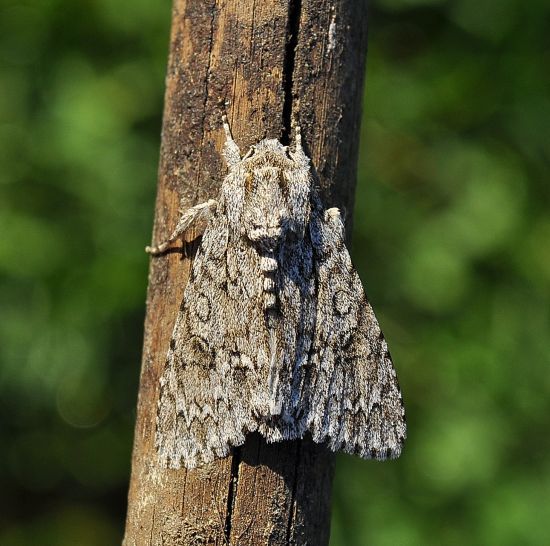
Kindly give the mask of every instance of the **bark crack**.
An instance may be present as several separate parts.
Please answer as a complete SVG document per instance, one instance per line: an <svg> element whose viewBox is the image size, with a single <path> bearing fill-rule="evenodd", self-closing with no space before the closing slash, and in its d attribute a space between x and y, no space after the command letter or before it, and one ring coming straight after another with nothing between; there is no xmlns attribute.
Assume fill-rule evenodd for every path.
<svg viewBox="0 0 550 546"><path fill-rule="evenodd" d="M289 545L291 544L291 536L296 516L296 495L298 482L298 478L301 454L301 440L297 444L293 484L292 488L291 503L287 528L286 539L286 544Z"/></svg>
<svg viewBox="0 0 550 546"><path fill-rule="evenodd" d="M154 506L153 509L152 515L152 519L150 531L149 540L149 545L152 545L153 543L153 535L155 524L156 506Z"/></svg>
<svg viewBox="0 0 550 546"><path fill-rule="evenodd" d="M235 448L232 459L228 491L227 500L226 516L224 530L225 538L227 544L230 544L232 525L233 508L238 486L239 476L239 470L241 459L241 448Z"/></svg>
<svg viewBox="0 0 550 546"><path fill-rule="evenodd" d="M301 0L289 0L287 34L283 67L283 87L284 95L283 110L282 114L283 118L283 128L281 138L281 142L287 146L290 142L290 138L292 130L292 109L293 95L294 73L296 51L300 26L301 8Z"/></svg>

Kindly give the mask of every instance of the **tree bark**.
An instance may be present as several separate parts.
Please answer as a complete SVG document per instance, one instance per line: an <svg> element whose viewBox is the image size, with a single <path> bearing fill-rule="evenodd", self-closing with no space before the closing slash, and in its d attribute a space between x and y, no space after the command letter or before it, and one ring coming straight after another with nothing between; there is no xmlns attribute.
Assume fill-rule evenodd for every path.
<svg viewBox="0 0 550 546"><path fill-rule="evenodd" d="M153 242L163 240L177 223L181 199L186 207L216 196L226 170L220 154L224 139L220 116L226 111L233 134L242 151L266 136L289 142L292 118L300 121L305 148L315 168L326 206L343 208L349 230L355 184L358 139L366 46L366 6L362 0L246 0L174 0L172 27ZM255 433L233 455L193 471L164 469L158 465L154 444L158 386L175 319L190 270L194 247L189 241L182 249L151 260L143 355L124 545L232 545L297 545L322 546L329 543L330 501L334 456L324 447L307 439L268 445Z"/></svg>

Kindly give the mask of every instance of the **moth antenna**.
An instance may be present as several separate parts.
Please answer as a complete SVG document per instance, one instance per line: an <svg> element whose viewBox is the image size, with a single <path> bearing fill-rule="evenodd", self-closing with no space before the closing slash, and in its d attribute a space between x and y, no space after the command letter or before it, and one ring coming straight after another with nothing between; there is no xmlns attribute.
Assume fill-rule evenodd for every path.
<svg viewBox="0 0 550 546"><path fill-rule="evenodd" d="M298 123L295 126L295 143L296 149L301 149L302 147L302 142L301 127Z"/></svg>
<svg viewBox="0 0 550 546"><path fill-rule="evenodd" d="M301 126L297 123L295 123L294 128L295 134L294 151L290 153L291 157L295 162L304 167L309 167L310 160L305 153L302 145L302 141Z"/></svg>
<svg viewBox="0 0 550 546"><path fill-rule="evenodd" d="M226 114L222 114L222 123L225 134L226 140L224 145L223 154L226 161L229 167L237 165L241 160L241 154L238 146L234 140L232 136L230 128Z"/></svg>

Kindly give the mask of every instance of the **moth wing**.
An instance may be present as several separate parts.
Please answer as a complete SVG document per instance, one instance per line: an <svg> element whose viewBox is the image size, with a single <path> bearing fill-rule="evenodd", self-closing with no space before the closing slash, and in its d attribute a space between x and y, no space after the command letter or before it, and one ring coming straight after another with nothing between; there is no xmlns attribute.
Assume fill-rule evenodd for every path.
<svg viewBox="0 0 550 546"><path fill-rule="evenodd" d="M406 435L404 408L395 370L382 333L344 243L344 229L337 209L329 209L323 214L319 209L313 212L310 228L315 260L317 291L316 328L312 346L311 377L308 394L311 398L309 402L308 428L316 442L326 442L333 451L339 450L366 458L384 459L399 457Z"/></svg>
<svg viewBox="0 0 550 546"><path fill-rule="evenodd" d="M158 406L156 444L160 459L166 466L191 468L228 455L231 447L243 444L246 433L258 428L252 413L258 396L256 392L259 381L254 363L268 358L261 333L254 328L259 322L254 320L258 310L254 293L261 289L261 279L251 279L243 272L250 269L250 263L255 257L251 249L230 242L230 232L224 212L219 210L214 213L204 233L176 321L165 367L160 380L160 394ZM256 347L257 354L249 355L249 347Z"/></svg>

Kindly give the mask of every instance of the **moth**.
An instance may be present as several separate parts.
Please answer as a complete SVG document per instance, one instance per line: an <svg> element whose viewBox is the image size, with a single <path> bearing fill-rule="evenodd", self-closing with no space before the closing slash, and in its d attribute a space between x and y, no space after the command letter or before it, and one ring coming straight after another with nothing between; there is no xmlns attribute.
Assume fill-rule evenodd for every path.
<svg viewBox="0 0 550 546"><path fill-rule="evenodd" d="M271 138L252 146L243 158L223 117L226 140L223 153L229 170L217 197L184 211L170 239L157 246L145 249L154 256L162 253L200 219L205 227L175 324L161 381L157 415L156 447L163 466L192 468L228 455L232 448L244 444L247 433L258 431L269 442L298 439L309 433L315 442L327 444L332 449L379 460L399 457L407 433L401 393L386 342L354 268L344 241L344 226L338 208L324 209L301 139L300 127L296 127L293 150Z"/></svg>

